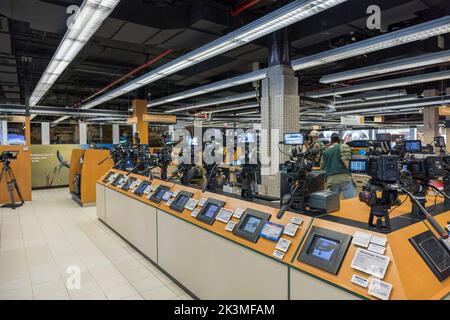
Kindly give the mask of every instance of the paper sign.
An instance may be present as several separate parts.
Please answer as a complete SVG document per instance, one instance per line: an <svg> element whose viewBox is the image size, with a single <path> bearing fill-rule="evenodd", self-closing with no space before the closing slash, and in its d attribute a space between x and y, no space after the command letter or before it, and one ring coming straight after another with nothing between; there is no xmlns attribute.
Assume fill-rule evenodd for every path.
<svg viewBox="0 0 450 320"><path fill-rule="evenodd" d="M352 243L353 244L360 247L367 248L369 245L372 235L368 233L357 231L356 231L353 236Z"/></svg>
<svg viewBox="0 0 450 320"><path fill-rule="evenodd" d="M392 290L392 284L385 282L375 278L373 278L370 283L368 293L371 295L383 300L389 300L389 297Z"/></svg>

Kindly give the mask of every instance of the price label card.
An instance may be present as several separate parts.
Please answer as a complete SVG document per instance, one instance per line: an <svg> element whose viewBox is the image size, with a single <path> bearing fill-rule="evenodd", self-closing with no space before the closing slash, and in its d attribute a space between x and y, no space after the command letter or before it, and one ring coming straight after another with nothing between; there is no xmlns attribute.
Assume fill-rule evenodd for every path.
<svg viewBox="0 0 450 320"><path fill-rule="evenodd" d="M357 285L362 287L367 288L368 284L368 279L365 278L355 274L353 274L351 281L353 283Z"/></svg>
<svg viewBox="0 0 450 320"><path fill-rule="evenodd" d="M368 293L373 296L383 300L389 300L390 295L392 290L392 284L383 281L376 278L372 278L369 286Z"/></svg>
<svg viewBox="0 0 450 320"><path fill-rule="evenodd" d="M237 224L237 222L233 221L229 221L226 226L225 229L227 231L232 232Z"/></svg>
<svg viewBox="0 0 450 320"><path fill-rule="evenodd" d="M376 244L371 243L368 248L368 250L379 254L381 255L385 255L384 254L386 250L386 248L382 246L380 246Z"/></svg>
<svg viewBox="0 0 450 320"><path fill-rule="evenodd" d="M364 232L356 231L353 236L352 243L353 244L360 247L367 248L369 245L372 235L368 233Z"/></svg>
<svg viewBox="0 0 450 320"><path fill-rule="evenodd" d="M190 199L189 199L185 206L185 208L191 211L194 210L197 205L198 202L199 201L193 198L192 198Z"/></svg>
<svg viewBox="0 0 450 320"><path fill-rule="evenodd" d="M156 191L158 189L159 185L152 185L152 191Z"/></svg>
<svg viewBox="0 0 450 320"><path fill-rule="evenodd" d="M166 203L167 206L169 206L173 203L174 199L169 199Z"/></svg>
<svg viewBox="0 0 450 320"><path fill-rule="evenodd" d="M233 217L238 218L236 219L240 219L242 216L245 210L241 208L236 208L234 212Z"/></svg>
<svg viewBox="0 0 450 320"><path fill-rule="evenodd" d="M297 224L292 223L288 223L285 228L283 232L283 234L285 234L294 237L299 227Z"/></svg>
<svg viewBox="0 0 450 320"><path fill-rule="evenodd" d="M167 202L171 197L172 196L172 192L170 191L166 191L162 198L162 200Z"/></svg>
<svg viewBox="0 0 450 320"><path fill-rule="evenodd" d="M149 192L148 196L147 197L148 200L150 200L150 199L154 193L155 192Z"/></svg>
<svg viewBox="0 0 450 320"><path fill-rule="evenodd" d="M390 257L375 253L364 249L358 248L351 264L351 267L357 270L379 278L383 279L390 261Z"/></svg>
<svg viewBox="0 0 450 320"><path fill-rule="evenodd" d="M291 243L291 241L287 239L283 238L281 238L278 242L276 246L276 249L281 251L285 253L287 252Z"/></svg>
<svg viewBox="0 0 450 320"><path fill-rule="evenodd" d="M284 230L284 226L279 224L277 224L270 222L266 222L260 233L261 236L272 241L278 241L280 237Z"/></svg>
<svg viewBox="0 0 450 320"><path fill-rule="evenodd" d="M216 217L216 220L226 223L228 223L233 214L233 211L223 208L222 207Z"/></svg>
<svg viewBox="0 0 450 320"><path fill-rule="evenodd" d="M273 252L273 256L280 260L282 260L284 257L285 253L278 250L276 250Z"/></svg>
<svg viewBox="0 0 450 320"><path fill-rule="evenodd" d="M195 218L197 217L200 211L200 209L196 209L192 211L191 216Z"/></svg>
<svg viewBox="0 0 450 320"><path fill-rule="evenodd" d="M290 222L299 226L302 224L303 220L301 217L292 217Z"/></svg>
<svg viewBox="0 0 450 320"><path fill-rule="evenodd" d="M207 200L206 198L201 198L198 204L200 207L203 207Z"/></svg>
<svg viewBox="0 0 450 320"><path fill-rule="evenodd" d="M373 236L372 235L370 242L381 246L385 247L387 243L387 239L385 237Z"/></svg>
<svg viewBox="0 0 450 320"><path fill-rule="evenodd" d="M175 190L173 193L173 197L177 197L180 191L181 190Z"/></svg>
<svg viewBox="0 0 450 320"><path fill-rule="evenodd" d="M146 195L150 194L151 190L152 192L152 188L150 184L149 187L148 185L144 191L144 194L148 194Z"/></svg>

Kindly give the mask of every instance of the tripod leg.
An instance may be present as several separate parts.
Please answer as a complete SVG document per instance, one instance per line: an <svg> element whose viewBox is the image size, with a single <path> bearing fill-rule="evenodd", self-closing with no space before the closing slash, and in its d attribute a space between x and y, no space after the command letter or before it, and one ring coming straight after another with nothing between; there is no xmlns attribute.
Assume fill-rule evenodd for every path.
<svg viewBox="0 0 450 320"><path fill-rule="evenodd" d="M11 204L13 208L14 209L23 205L24 203L23 197L22 196L18 185L14 174L11 168L8 168L7 174L9 175L10 179L9 183L10 185L9 189L10 193ZM18 204L17 206L14 197L14 189L15 189L19 198L20 202L19 206Z"/></svg>

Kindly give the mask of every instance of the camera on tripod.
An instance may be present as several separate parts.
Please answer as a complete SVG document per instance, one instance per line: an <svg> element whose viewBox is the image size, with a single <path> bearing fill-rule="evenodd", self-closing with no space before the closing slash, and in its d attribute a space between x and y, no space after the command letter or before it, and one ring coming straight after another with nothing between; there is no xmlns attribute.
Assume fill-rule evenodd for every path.
<svg viewBox="0 0 450 320"><path fill-rule="evenodd" d="M1 206L5 208L10 208L14 209L23 205L24 201L19 189L15 176L10 165L11 160L16 160L18 156L19 151L4 151L0 156L0 162L3 166L0 172L0 184L5 176L7 188L10 198L10 203ZM14 194L15 190L21 203L16 203Z"/></svg>

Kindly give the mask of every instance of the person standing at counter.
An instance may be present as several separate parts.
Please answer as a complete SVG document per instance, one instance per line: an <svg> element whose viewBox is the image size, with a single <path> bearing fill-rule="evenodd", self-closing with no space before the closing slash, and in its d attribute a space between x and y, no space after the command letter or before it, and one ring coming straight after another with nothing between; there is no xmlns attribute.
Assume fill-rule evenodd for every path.
<svg viewBox="0 0 450 320"><path fill-rule="evenodd" d="M321 156L322 158L322 153L325 149L323 142L319 140L319 132L315 130L312 130L309 135L309 140L308 147L317 151L317 154L314 159L314 166L320 166Z"/></svg>
<svg viewBox="0 0 450 320"><path fill-rule="evenodd" d="M344 199L352 198L356 196L356 191L352 177L352 176L349 170L349 161L351 158L351 148L346 144L341 142L341 140L338 134L333 134L331 137L331 144L322 154L321 167L326 173L326 185L328 189L337 193L340 195L342 194Z"/></svg>

